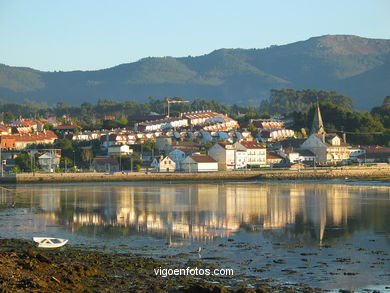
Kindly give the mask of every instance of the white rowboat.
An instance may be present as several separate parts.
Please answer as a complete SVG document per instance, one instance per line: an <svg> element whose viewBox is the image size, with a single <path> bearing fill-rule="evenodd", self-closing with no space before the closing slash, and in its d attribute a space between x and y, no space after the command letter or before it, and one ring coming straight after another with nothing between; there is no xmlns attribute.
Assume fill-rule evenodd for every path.
<svg viewBox="0 0 390 293"><path fill-rule="evenodd" d="M68 241L67 239L56 238L44 237L33 237L33 241L34 241L37 247L42 248L56 248L64 246Z"/></svg>

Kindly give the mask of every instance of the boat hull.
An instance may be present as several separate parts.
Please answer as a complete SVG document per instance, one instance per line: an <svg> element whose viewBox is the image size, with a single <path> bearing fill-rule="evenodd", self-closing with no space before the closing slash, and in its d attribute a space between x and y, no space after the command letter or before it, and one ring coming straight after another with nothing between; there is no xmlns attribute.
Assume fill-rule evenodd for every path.
<svg viewBox="0 0 390 293"><path fill-rule="evenodd" d="M56 248L64 246L68 241L67 239L56 238L44 237L33 237L33 240L36 246L40 248Z"/></svg>

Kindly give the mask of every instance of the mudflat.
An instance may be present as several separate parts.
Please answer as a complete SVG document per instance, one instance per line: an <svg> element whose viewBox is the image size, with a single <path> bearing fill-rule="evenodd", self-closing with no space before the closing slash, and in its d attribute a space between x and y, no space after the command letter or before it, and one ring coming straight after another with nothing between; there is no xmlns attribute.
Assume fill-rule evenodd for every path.
<svg viewBox="0 0 390 293"><path fill-rule="evenodd" d="M196 278L189 276L171 276L164 278L155 274L155 269L175 266L176 262L166 259L160 260L134 254L113 254L77 248L69 245L60 249L39 249L33 246L31 242L25 240L11 239L0 239L0 288L2 292L13 292L17 291L30 292L171 292L301 292L317 292L321 289L310 288L304 284L274 285L270 284L272 280L260 280L255 287L247 288L245 282L236 282L243 276L235 276L227 278L204 277ZM193 267L202 265L199 261L186 264Z"/></svg>

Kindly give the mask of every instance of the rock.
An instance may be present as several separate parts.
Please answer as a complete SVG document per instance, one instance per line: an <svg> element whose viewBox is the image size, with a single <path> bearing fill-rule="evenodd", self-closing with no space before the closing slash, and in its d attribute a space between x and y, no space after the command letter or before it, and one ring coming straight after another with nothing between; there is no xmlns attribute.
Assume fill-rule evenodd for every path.
<svg viewBox="0 0 390 293"><path fill-rule="evenodd" d="M53 262L46 256L40 253L39 252L36 256L36 257L40 262L44 262L50 264Z"/></svg>
<svg viewBox="0 0 390 293"><path fill-rule="evenodd" d="M31 258L35 258L37 256L38 252L32 249L27 249L26 251L26 255Z"/></svg>
<svg viewBox="0 0 390 293"><path fill-rule="evenodd" d="M224 287L222 287L209 284L195 284L197 285L193 285L186 289L185 292L192 293L226 293L229 291Z"/></svg>
<svg viewBox="0 0 390 293"><path fill-rule="evenodd" d="M256 293L256 290L248 288L244 288L237 290L236 293Z"/></svg>
<svg viewBox="0 0 390 293"><path fill-rule="evenodd" d="M48 283L45 281L41 279L40 279L36 281L36 283L39 287L43 288L47 288L48 287Z"/></svg>
<svg viewBox="0 0 390 293"><path fill-rule="evenodd" d="M285 264L286 262L286 261L282 259L277 259L279 260L273 260L274 263L279 264Z"/></svg>

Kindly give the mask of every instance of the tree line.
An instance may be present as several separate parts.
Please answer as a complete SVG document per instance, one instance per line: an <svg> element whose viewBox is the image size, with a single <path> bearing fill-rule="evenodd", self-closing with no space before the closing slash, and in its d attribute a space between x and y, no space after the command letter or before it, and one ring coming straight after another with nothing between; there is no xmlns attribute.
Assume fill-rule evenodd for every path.
<svg viewBox="0 0 390 293"><path fill-rule="evenodd" d="M170 115L174 116L184 112L210 110L227 115L238 121L242 127L252 127L249 123L250 119L263 118L269 118L274 115L283 115L294 120L293 129L299 133L302 128L310 130L315 105L319 101L325 125L328 132L346 132L352 143L361 144L378 144L389 145L390 117L390 96L385 97L383 104L373 108L371 112L364 112L353 110L353 104L351 98L334 91L327 91L310 89L306 90L282 89L272 89L268 99L261 102L259 106L237 105L226 105L213 100L198 98L190 102L170 104ZM185 101L183 97L168 97L164 99L157 99L150 96L143 104L132 101L119 102L100 98L96 104L85 102L79 106L69 105L63 102L59 102L53 107L29 101L21 104L0 100L0 120L9 123L20 116L26 118L33 117L38 118L54 116L61 118L65 115L73 118L74 122L86 129L94 129L124 127L128 124L128 117L132 116L147 115L152 112L163 114L167 114L167 99ZM105 116L116 116L115 120L104 120Z"/></svg>

